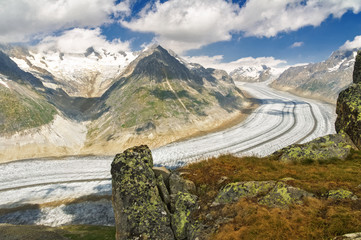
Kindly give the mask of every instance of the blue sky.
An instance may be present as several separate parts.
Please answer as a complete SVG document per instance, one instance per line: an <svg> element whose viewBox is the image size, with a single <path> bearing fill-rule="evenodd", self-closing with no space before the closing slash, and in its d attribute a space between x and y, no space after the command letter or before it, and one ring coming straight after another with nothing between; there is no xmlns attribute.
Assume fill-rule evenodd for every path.
<svg viewBox="0 0 361 240"><path fill-rule="evenodd" d="M116 0L61 0L35 0L1 0L0 5L0 42L47 45L51 44L56 45L63 50L76 51L93 44L99 46L103 45L115 47L129 51L137 51L148 45L157 43L176 52L191 61L196 61L207 66L230 66L228 70L240 64L265 63L276 65L289 65L308 62L316 62L324 60L334 51L340 48L361 47L361 20L361 0L258 0L172 0L166 1Z"/></svg>

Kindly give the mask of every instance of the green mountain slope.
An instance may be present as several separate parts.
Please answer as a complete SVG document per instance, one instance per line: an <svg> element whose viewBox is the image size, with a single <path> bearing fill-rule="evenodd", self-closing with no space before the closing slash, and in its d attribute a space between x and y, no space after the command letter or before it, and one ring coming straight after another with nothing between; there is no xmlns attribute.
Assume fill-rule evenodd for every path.
<svg viewBox="0 0 361 240"><path fill-rule="evenodd" d="M47 102L46 99L30 89L24 86L9 81L8 86L0 85L0 134L12 134L27 129L41 126L50 122L53 120L54 116L57 112L54 106Z"/></svg>
<svg viewBox="0 0 361 240"><path fill-rule="evenodd" d="M42 94L45 90L42 82L29 73L22 71L7 55L0 51L0 103L0 134L12 134L27 129L41 126L50 122L53 120L54 116L57 112L54 106L48 102Z"/></svg>
<svg viewBox="0 0 361 240"><path fill-rule="evenodd" d="M124 142L124 135L128 134L141 138L146 135L150 137L180 131L185 125L210 118L212 120L224 118L228 114L237 112L242 106L242 95L225 72L212 69L206 69L197 65L187 65L158 45L141 54L128 68L123 76L104 94L94 110L100 116L90 126L88 137L90 141L99 142L122 139Z"/></svg>

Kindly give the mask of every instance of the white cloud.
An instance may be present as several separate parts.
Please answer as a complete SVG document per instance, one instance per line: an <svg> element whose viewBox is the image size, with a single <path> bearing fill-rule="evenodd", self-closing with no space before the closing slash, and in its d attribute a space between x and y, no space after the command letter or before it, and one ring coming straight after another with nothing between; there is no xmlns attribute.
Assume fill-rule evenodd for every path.
<svg viewBox="0 0 361 240"><path fill-rule="evenodd" d="M124 1L116 5L113 0L25 0L0 0L0 42L25 42L30 40L35 37L40 37L45 36L55 31L67 29L75 27L96 27L111 21L110 15L118 16L122 14L130 14L129 1Z"/></svg>
<svg viewBox="0 0 361 240"><path fill-rule="evenodd" d="M238 19L236 20L240 26L239 30L244 31L246 36L271 37L275 36L280 32L285 32L294 31L305 26L318 26L327 18L331 15L334 17L339 18L346 12L351 9L355 14L361 11L361 1L357 0L308 0L307 2L299 0L281 0L277 1L259 0L251 0L246 3L246 6L241 9Z"/></svg>
<svg viewBox="0 0 361 240"><path fill-rule="evenodd" d="M351 41L347 40L344 44L344 45L339 48L342 50L351 50L357 48L361 48L361 35L357 36L356 35L353 41Z"/></svg>
<svg viewBox="0 0 361 240"><path fill-rule="evenodd" d="M84 53L88 47L92 47L96 50L101 51L101 49L106 49L110 51L130 51L130 42L123 42L118 39L116 39L111 42L107 41L105 37L101 35L101 31L99 28L93 29L86 29L76 28L65 32L59 36L50 36L46 37L36 46L39 51L59 50L64 53Z"/></svg>
<svg viewBox="0 0 361 240"><path fill-rule="evenodd" d="M237 7L223 0L173 0L160 4L162 3L158 2L144 10L140 13L140 17L129 22L121 21L121 24L135 31L146 32L151 32L156 34L156 42L177 52L181 52L185 50L197 48L210 43L221 41L230 40L231 36L230 32L233 25L229 25L236 16Z"/></svg>
<svg viewBox="0 0 361 240"><path fill-rule="evenodd" d="M183 57L188 62L198 63L207 68L223 69L229 73L234 70L240 67L247 67L260 66L265 65L274 69L282 71L289 67L289 66L285 60L276 59L273 57L261 57L255 58L251 57L241 58L235 61L227 62L223 62L223 55L217 55L211 57L207 56L203 56Z"/></svg>
<svg viewBox="0 0 361 240"><path fill-rule="evenodd" d="M171 0L164 3L157 2L153 5L149 5L142 11L138 17L134 18L129 21L120 21L122 25L135 31L155 33L157 42L180 53L186 50L199 48L205 45L216 42L230 40L233 33L241 33L245 36L268 37L273 37L282 32L295 31L305 26L319 26L324 20L330 16L338 18L351 9L355 14L361 11L361 1L359 0L284 0L273 1L265 0L248 0L242 8L230 1L220 0Z"/></svg>
<svg viewBox="0 0 361 240"><path fill-rule="evenodd" d="M304 45L304 42L295 42L289 47L294 48L300 47Z"/></svg>

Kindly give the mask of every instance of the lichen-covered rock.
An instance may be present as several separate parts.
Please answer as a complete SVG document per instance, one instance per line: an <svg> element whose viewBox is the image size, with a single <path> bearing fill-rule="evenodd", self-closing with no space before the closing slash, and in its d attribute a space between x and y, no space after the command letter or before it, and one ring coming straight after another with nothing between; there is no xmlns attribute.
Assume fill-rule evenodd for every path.
<svg viewBox="0 0 361 240"><path fill-rule="evenodd" d="M194 237L197 226L191 221L191 214L197 207L197 196L188 193L182 192L178 192L175 196L172 203L174 210L171 220L172 226L175 236L177 240L193 239Z"/></svg>
<svg viewBox="0 0 361 240"><path fill-rule="evenodd" d="M173 172L169 177L169 182L170 194L176 194L180 192L184 192L191 193L195 192L196 188L194 183L192 181L183 179L184 178L180 177L178 173Z"/></svg>
<svg viewBox="0 0 361 240"><path fill-rule="evenodd" d="M307 197L313 197L313 194L307 192L301 189L294 187L290 186L283 182L278 182L274 188L265 196L259 200L259 204L268 205L266 206L273 207L286 208L291 204L301 204L303 203L303 199Z"/></svg>
<svg viewBox="0 0 361 240"><path fill-rule="evenodd" d="M309 159L313 161L326 161L332 159L345 159L349 154L352 148L357 149L349 137L345 134L332 134L325 136L321 137L304 144L294 144L284 148L278 151L273 154L278 159L283 162L298 162Z"/></svg>
<svg viewBox="0 0 361 240"><path fill-rule="evenodd" d="M361 51L359 51L356 57L355 62L353 74L353 82L357 84L360 83L361 83Z"/></svg>
<svg viewBox="0 0 361 240"><path fill-rule="evenodd" d="M163 167L154 167L152 168L157 178L160 175L162 175L162 177L165 183L167 184L168 180L169 177L171 173L167 168Z"/></svg>
<svg viewBox="0 0 361 240"><path fill-rule="evenodd" d="M135 239L175 239L170 225L170 217L160 196L157 185L157 181L154 173L152 169L153 165L153 161L150 149L146 146L141 146L128 149L121 154L117 154L111 165L112 183L112 198L116 224L116 240Z"/></svg>
<svg viewBox="0 0 361 240"><path fill-rule="evenodd" d="M337 117L335 125L337 133L343 132L349 135L351 139L358 148L361 149L361 51L359 51L356 59L353 76L353 85L346 89L341 92L337 100L337 105L336 109Z"/></svg>
<svg viewBox="0 0 361 240"><path fill-rule="evenodd" d="M334 238L334 240L361 240L361 232L357 232L359 233L350 233Z"/></svg>
<svg viewBox="0 0 361 240"><path fill-rule="evenodd" d="M335 190L330 190L328 193L328 199L337 199L335 200L346 199L357 200L357 196L355 195L350 191L342 189L339 189Z"/></svg>
<svg viewBox="0 0 361 240"><path fill-rule="evenodd" d="M225 204L235 202L244 197L254 197L258 195L267 193L268 192L275 186L276 182L274 181L250 181L246 182L239 182L227 184L226 186L221 189L217 196L212 204L212 206L216 206L220 204Z"/></svg>
<svg viewBox="0 0 361 240"><path fill-rule="evenodd" d="M170 205L170 197L169 192L165 184L163 179L163 175L159 174L157 178L157 184L160 195L164 203L168 205L169 203Z"/></svg>

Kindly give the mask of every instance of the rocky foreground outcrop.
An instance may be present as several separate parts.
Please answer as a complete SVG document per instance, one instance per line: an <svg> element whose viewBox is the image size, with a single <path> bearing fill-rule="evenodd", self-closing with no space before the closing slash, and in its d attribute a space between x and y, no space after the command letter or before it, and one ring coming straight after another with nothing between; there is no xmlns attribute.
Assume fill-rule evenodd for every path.
<svg viewBox="0 0 361 240"><path fill-rule="evenodd" d="M294 178L285 178L277 180L232 182L224 185L220 182L223 186L214 196L205 203L203 198L199 200L197 195L202 196L202 187L196 187L192 181L183 179L178 171L170 171L163 167L153 167L153 161L150 149L144 145L131 148L120 154L117 154L112 164L112 198L116 224L116 240L135 239L164 239L171 240L206 239L222 225L229 220L215 215L212 213L225 209L243 198L248 199L261 206L265 206L269 208L289 209L293 205L303 205L305 200L310 198L329 201L338 201L342 200L353 201L358 200L358 195L348 190L340 188L335 188L321 194L315 194L294 186ZM315 141L323 148L338 146L342 149L350 150L349 147L343 148L345 143L341 141L344 137L338 136L326 136L328 142L335 142L326 144L324 138ZM201 217L202 211L206 211L205 219ZM317 152L316 142L315 147L306 145Z"/></svg>
<svg viewBox="0 0 361 240"><path fill-rule="evenodd" d="M172 173L164 168L153 168L153 161L150 149L146 145L128 149L121 154L116 155L111 167L112 181L112 198L116 224L116 240L135 239L170 240L175 239L180 240L191 239L195 239L196 230L196 226L191 219L192 212L197 208L197 196L189 193L196 188L192 182L184 180L176 173Z"/></svg>
<svg viewBox="0 0 361 240"><path fill-rule="evenodd" d="M353 77L353 85L346 89L340 93L337 102L337 109L336 109L338 116L335 124L337 132L343 132L349 135L352 140L359 149L361 149L361 51L359 51L357 56L354 68Z"/></svg>
<svg viewBox="0 0 361 240"><path fill-rule="evenodd" d="M325 162L329 161L333 159L340 159L344 160L350 153L352 149L357 149L350 137L344 133L340 134L333 134L321 137L318 138L304 144L293 144L275 152L272 156L283 162L290 163L310 161L315 162Z"/></svg>

